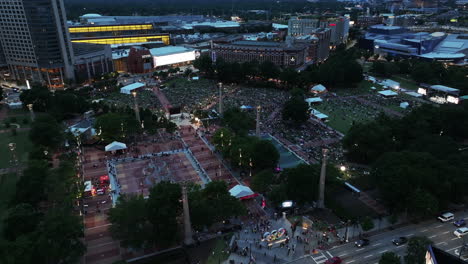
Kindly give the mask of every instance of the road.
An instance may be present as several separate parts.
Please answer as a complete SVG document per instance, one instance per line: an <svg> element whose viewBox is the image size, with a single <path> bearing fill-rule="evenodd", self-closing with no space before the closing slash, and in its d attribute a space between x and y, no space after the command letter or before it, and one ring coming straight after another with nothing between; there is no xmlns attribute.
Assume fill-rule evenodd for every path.
<svg viewBox="0 0 468 264"><path fill-rule="evenodd" d="M463 238L454 237L453 232L457 228L450 222L442 223L434 219L415 225L411 225L369 237L370 245L360 248L355 247L354 243L349 243L344 245L336 246L327 251L327 255L338 256L344 260L344 263L369 264L378 263L380 257L383 253L392 251L403 257L406 253L407 245L396 246L391 243L391 240L396 237L405 236L409 238L415 236L425 236L432 240L435 246L453 255L457 255L459 249L464 242ZM460 213L456 214L456 219L463 218L468 221L468 213ZM468 235L464 239L468 242ZM315 263L320 264L321 262L314 261Z"/></svg>

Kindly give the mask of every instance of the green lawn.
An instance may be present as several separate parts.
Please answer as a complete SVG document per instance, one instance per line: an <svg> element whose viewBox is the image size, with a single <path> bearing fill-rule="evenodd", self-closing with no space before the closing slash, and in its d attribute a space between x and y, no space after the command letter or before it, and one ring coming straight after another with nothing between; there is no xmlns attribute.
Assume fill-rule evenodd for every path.
<svg viewBox="0 0 468 264"><path fill-rule="evenodd" d="M410 79L412 78L408 76L394 75L396 76L392 76L391 79L400 83L400 87L406 89L417 91L419 87L418 83L415 82Z"/></svg>
<svg viewBox="0 0 468 264"><path fill-rule="evenodd" d="M206 264L215 264L222 263L226 260L228 259L229 255L227 252L229 250L228 245L232 236L233 235L228 235L228 239L226 240L225 241L223 237L217 238L216 242L211 254L210 255L205 263Z"/></svg>
<svg viewBox="0 0 468 264"><path fill-rule="evenodd" d="M29 131L18 131L16 136L13 136L11 132L0 133L0 168L6 168L11 166L10 161L12 157L12 153L9 149L8 143L16 143L16 151L17 155L20 165L26 163L27 161L28 154L32 147L32 144L29 138Z"/></svg>
<svg viewBox="0 0 468 264"><path fill-rule="evenodd" d="M335 92L338 95L342 96L346 96L359 95L372 93L375 91L370 88L374 87L378 89L382 89L382 86L378 84L375 84L369 81L365 80L363 80L356 86L358 87L350 88L337 88L335 91L333 88L331 92Z"/></svg>

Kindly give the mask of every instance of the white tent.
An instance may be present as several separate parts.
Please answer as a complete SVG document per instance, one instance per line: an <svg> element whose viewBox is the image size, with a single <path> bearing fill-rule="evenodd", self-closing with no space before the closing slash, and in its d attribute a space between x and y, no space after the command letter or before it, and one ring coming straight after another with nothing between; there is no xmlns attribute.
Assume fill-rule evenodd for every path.
<svg viewBox="0 0 468 264"><path fill-rule="evenodd" d="M390 90L385 90L383 91L379 91L378 93L386 97L394 96L398 95L397 93Z"/></svg>
<svg viewBox="0 0 468 264"><path fill-rule="evenodd" d="M316 118L321 120L325 120L329 118L328 117L326 114L324 114L317 110L310 108L310 112L312 116L313 115Z"/></svg>
<svg viewBox="0 0 468 264"><path fill-rule="evenodd" d="M237 185L235 186L229 190L231 196L238 198L239 199L245 198L243 199L249 198L254 196L255 194L249 187L242 185Z"/></svg>
<svg viewBox="0 0 468 264"><path fill-rule="evenodd" d="M317 85L316 85L311 88L311 92L317 93L321 93L326 91L326 87L320 84L319 84Z"/></svg>
<svg viewBox="0 0 468 264"><path fill-rule="evenodd" d="M407 102L402 102L401 104L400 102L400 107L404 109L406 109L409 105L409 103Z"/></svg>
<svg viewBox="0 0 468 264"><path fill-rule="evenodd" d="M406 92L406 94L407 94L414 97L421 97L424 95L414 92Z"/></svg>
<svg viewBox="0 0 468 264"><path fill-rule="evenodd" d="M120 150L127 149L127 148L126 144L119 142L115 141L109 144L110 145L105 146L105 151L115 151Z"/></svg>
<svg viewBox="0 0 468 264"><path fill-rule="evenodd" d="M132 91L139 89L145 86L145 84L144 83L136 82L132 84L130 84L125 86L120 89L120 93L127 94L131 94Z"/></svg>
<svg viewBox="0 0 468 264"><path fill-rule="evenodd" d="M319 103L323 101L320 97L313 97L309 98L305 99L305 100L309 105L315 103Z"/></svg>

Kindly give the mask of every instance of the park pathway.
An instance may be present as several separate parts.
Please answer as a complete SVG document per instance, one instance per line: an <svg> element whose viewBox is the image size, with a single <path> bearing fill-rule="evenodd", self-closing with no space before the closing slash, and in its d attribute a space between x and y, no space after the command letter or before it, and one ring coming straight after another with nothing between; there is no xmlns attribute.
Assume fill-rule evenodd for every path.
<svg viewBox="0 0 468 264"><path fill-rule="evenodd" d="M169 112L169 110L172 106L167 98L161 90L157 87L153 87L153 92L157 97L164 109L168 114Z"/></svg>

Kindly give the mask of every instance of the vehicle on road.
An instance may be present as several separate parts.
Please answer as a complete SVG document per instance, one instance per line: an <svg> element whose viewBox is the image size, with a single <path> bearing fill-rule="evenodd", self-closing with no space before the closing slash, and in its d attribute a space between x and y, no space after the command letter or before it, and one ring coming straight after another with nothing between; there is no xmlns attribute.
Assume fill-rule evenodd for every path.
<svg viewBox="0 0 468 264"><path fill-rule="evenodd" d="M460 237L468 234L468 227L463 227L459 228L454 231L454 235L458 237Z"/></svg>
<svg viewBox="0 0 468 264"><path fill-rule="evenodd" d="M342 263L342 259L339 257L334 257L330 259L329 259L324 263L326 264L340 264Z"/></svg>
<svg viewBox="0 0 468 264"><path fill-rule="evenodd" d="M357 241L356 240L355 245L360 248L365 246L368 245L369 245L370 241L367 239L361 239Z"/></svg>
<svg viewBox="0 0 468 264"><path fill-rule="evenodd" d="M464 219L460 219L452 223L457 227L461 227L466 225L466 223Z"/></svg>
<svg viewBox="0 0 468 264"><path fill-rule="evenodd" d="M407 243L408 239L405 237L399 237L394 239L393 238L392 242L395 246L399 246L404 244Z"/></svg>
<svg viewBox="0 0 468 264"><path fill-rule="evenodd" d="M446 222L450 221L454 219L454 214L449 212L442 214L437 218L442 222Z"/></svg>

